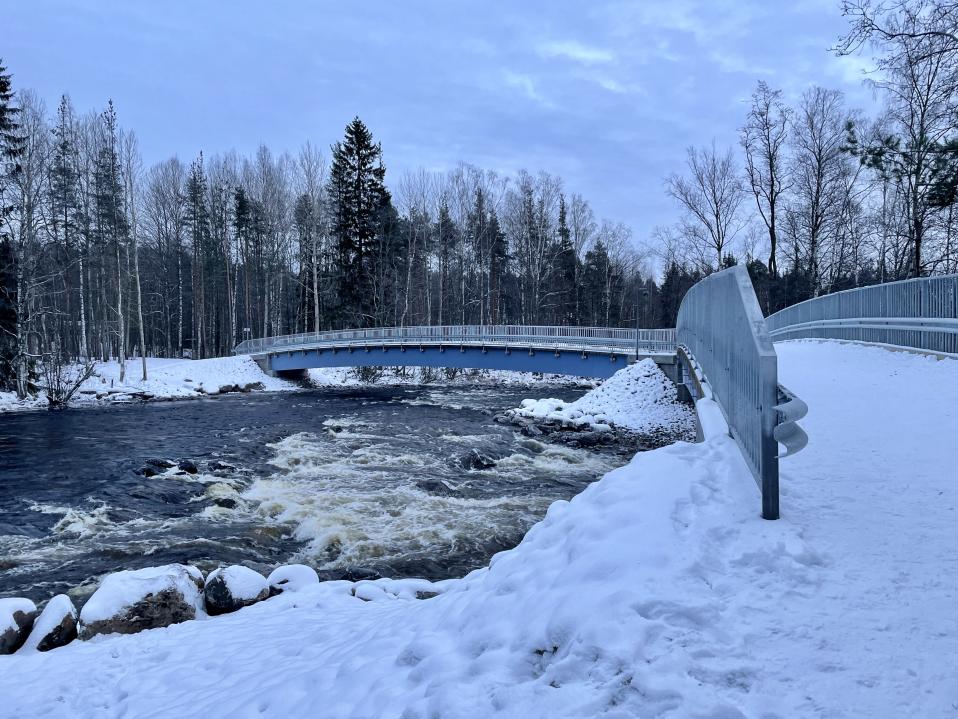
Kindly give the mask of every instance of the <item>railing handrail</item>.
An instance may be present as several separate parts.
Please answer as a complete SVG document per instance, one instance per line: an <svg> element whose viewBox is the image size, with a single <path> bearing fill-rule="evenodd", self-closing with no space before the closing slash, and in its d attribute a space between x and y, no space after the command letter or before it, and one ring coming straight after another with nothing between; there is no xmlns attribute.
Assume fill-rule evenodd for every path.
<svg viewBox="0 0 958 719"><path fill-rule="evenodd" d="M421 326L362 328L301 333L246 340L234 347L234 353L239 354L249 351L265 352L283 347L341 343L414 341L469 342L530 342L556 346L593 347L601 344L628 354L634 353L637 340L642 347L651 351L675 352L675 329L641 329L627 328L527 325L428 325Z"/></svg>
<svg viewBox="0 0 958 719"><path fill-rule="evenodd" d="M724 415L731 434L740 448L762 492L762 517L776 520L779 515L779 498L778 449L775 432L780 420L779 407L782 399L777 378L777 357L747 270L742 264L706 277L691 288L680 305L677 326L677 340L702 370L714 398ZM797 406L793 404L787 421L794 423ZM801 444L789 437L795 447ZM788 430L802 431L795 425Z"/></svg>
<svg viewBox="0 0 958 719"><path fill-rule="evenodd" d="M911 279L846 290L810 299L776 312L767 319L769 330L775 341L807 338L836 339L892 345L945 354L958 354L958 273Z"/></svg>

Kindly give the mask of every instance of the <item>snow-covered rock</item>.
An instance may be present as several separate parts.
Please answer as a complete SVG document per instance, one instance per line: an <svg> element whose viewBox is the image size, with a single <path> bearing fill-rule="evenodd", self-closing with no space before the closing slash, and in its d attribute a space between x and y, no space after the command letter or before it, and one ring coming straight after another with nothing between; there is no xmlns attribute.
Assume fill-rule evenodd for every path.
<svg viewBox="0 0 958 719"><path fill-rule="evenodd" d="M79 634L84 640L99 634L121 633L130 634L147 629L167 626L192 619L203 612L202 590L204 585L202 573L195 567L177 564L117 572L106 577L81 610Z"/></svg>
<svg viewBox="0 0 958 719"><path fill-rule="evenodd" d="M36 606L31 600L24 598L5 598L0 600L0 654L10 654L18 650L27 638L37 616Z"/></svg>
<svg viewBox="0 0 958 719"><path fill-rule="evenodd" d="M298 591L308 586L318 583L319 579L317 572L311 567L301 564L282 565L273 570L267 578L270 592L276 594L288 591Z"/></svg>
<svg viewBox="0 0 958 719"><path fill-rule="evenodd" d="M694 435L694 413L691 408L679 402L676 387L658 367L654 360L648 358L620 370L599 386L571 403L555 398L523 400L520 407L506 412L506 416L513 420L530 420L557 425L569 429L609 432L614 427L645 435L668 434L672 438L689 438Z"/></svg>
<svg viewBox="0 0 958 719"><path fill-rule="evenodd" d="M234 565L214 570L207 578L204 593L207 614L216 615L232 612L268 598L270 591L270 585L266 578L257 572L241 565Z"/></svg>
<svg viewBox="0 0 958 719"><path fill-rule="evenodd" d="M63 593L52 598L47 604L35 622L32 631L24 644L19 651L23 653L30 651L46 651L66 645L77 638L77 612L70 598Z"/></svg>

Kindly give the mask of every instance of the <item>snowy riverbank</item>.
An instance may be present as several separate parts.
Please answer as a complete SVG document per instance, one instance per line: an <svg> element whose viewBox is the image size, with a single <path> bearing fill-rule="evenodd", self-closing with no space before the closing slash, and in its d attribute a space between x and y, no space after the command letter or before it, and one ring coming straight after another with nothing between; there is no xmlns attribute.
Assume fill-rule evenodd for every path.
<svg viewBox="0 0 958 719"><path fill-rule="evenodd" d="M954 610L957 484L954 480L952 439L958 430L958 363L852 345L807 342L778 344L781 380L808 402L809 448L783 463L783 520L761 521L756 486L733 440L719 432L700 444L682 443L640 454L569 501L556 502L516 549L500 553L483 569L439 585L440 595L423 600L395 590L389 581L321 583L275 597L230 615L125 636L101 636L47 653L0 657L0 695L10 717L295 716L344 717L636 717L946 717L958 706L958 617Z"/></svg>
<svg viewBox="0 0 958 719"><path fill-rule="evenodd" d="M506 416L514 420L530 420L563 428L603 432L618 429L641 435L695 437L695 415L691 407L679 402L676 387L658 367L654 360L647 358L619 371L596 388L573 402L553 398L524 400L521 407L505 412Z"/></svg>
<svg viewBox="0 0 958 719"><path fill-rule="evenodd" d="M148 380L141 381L141 362L137 359L127 361L124 381L120 382L120 365L116 362L98 363L93 377L85 381L71 402L71 406L84 407L140 401L165 401L201 398L233 391L296 391L303 388L300 384L269 376L247 355L199 360L186 360L147 358ZM463 371L450 378L439 370L426 377L430 383L458 386L479 383L514 386L567 385L593 386L593 382L557 375L544 375L494 370ZM309 369L310 384L319 387L336 387L374 385L379 386L419 384L423 378L419 368L409 368L404 371L389 367L371 382L362 381L351 368ZM47 403L43 394L20 401L13 392L0 392L0 413L7 411L46 409Z"/></svg>

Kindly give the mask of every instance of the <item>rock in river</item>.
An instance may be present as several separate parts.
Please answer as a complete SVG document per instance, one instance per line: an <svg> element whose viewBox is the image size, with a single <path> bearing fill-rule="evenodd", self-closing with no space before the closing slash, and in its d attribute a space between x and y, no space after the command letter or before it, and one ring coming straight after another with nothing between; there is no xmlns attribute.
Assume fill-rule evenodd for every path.
<svg viewBox="0 0 958 719"><path fill-rule="evenodd" d="M63 646L77 638L77 612L70 598L64 594L55 596L49 601L36 621L26 642L21 649L21 653L29 650L46 651Z"/></svg>
<svg viewBox="0 0 958 719"><path fill-rule="evenodd" d="M152 628L163 627L195 618L203 609L202 587L203 581L202 573L195 567L177 564L118 572L106 577L81 610L79 635L83 640L99 634L119 633L129 634Z"/></svg>
<svg viewBox="0 0 958 719"><path fill-rule="evenodd" d="M37 616L36 606L31 600L23 598L6 598L0 600L0 654L10 654L16 651L25 642Z"/></svg>
<svg viewBox="0 0 958 719"><path fill-rule="evenodd" d="M270 591L270 585L266 578L257 572L241 565L235 565L224 568L219 568L209 574L205 587L205 595L206 611L211 615L229 613L268 598Z"/></svg>
<svg viewBox="0 0 958 719"><path fill-rule="evenodd" d="M301 564L294 564L280 566L271 572L267 579L271 596L287 591L296 591L319 582L317 572L311 567Z"/></svg>
<svg viewBox="0 0 958 719"><path fill-rule="evenodd" d="M470 470L481 470L488 469L496 465L496 460L482 453L473 448L471 451L460 458L460 463L464 469Z"/></svg>

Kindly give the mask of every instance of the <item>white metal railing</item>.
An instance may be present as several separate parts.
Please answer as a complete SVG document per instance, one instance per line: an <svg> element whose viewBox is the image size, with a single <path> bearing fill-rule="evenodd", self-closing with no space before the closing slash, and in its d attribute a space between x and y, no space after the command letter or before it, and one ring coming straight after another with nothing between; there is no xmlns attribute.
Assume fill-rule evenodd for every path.
<svg viewBox="0 0 958 719"><path fill-rule="evenodd" d="M779 515L779 457L799 451L807 442L807 436L796 423L808 409L794 394L777 384L777 357L747 271L742 264L707 277L692 287L683 300L678 314L677 337L679 346L698 365L726 419L732 436L739 446L762 492L762 517L776 520ZM778 442L786 444L786 453L779 455Z"/></svg>
<svg viewBox="0 0 958 719"><path fill-rule="evenodd" d="M958 353L958 274L901 281L848 290L819 297L786 308L770 316L766 321L773 341L804 338L839 339L887 344L949 354Z"/></svg>
<svg viewBox="0 0 958 719"><path fill-rule="evenodd" d="M236 346L234 354L256 354L295 349L412 345L451 345L529 347L591 351L610 351L624 354L647 353L675 353L676 334L674 329L640 329L585 327L506 325L445 325L356 329L322 332L311 332L247 340Z"/></svg>

